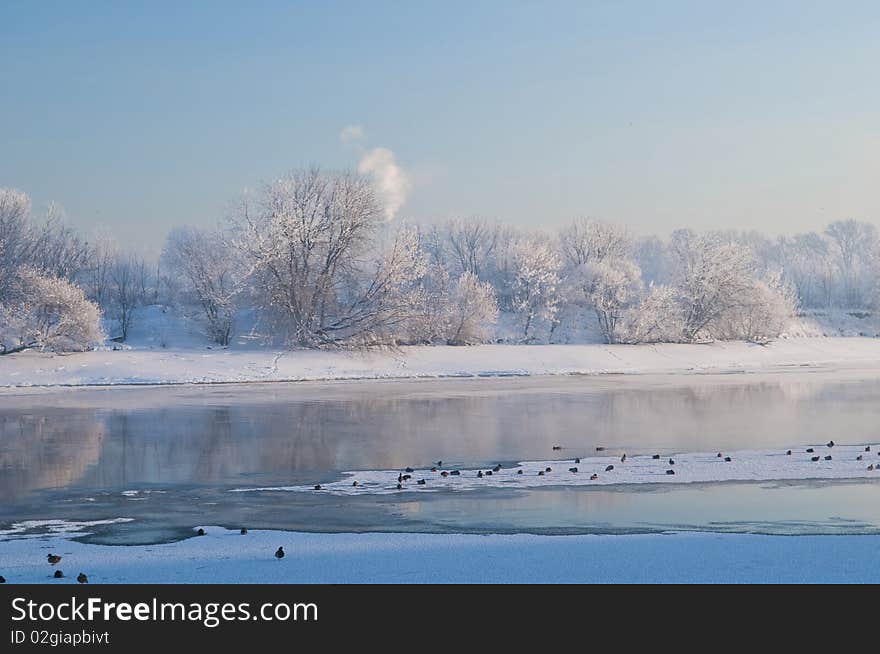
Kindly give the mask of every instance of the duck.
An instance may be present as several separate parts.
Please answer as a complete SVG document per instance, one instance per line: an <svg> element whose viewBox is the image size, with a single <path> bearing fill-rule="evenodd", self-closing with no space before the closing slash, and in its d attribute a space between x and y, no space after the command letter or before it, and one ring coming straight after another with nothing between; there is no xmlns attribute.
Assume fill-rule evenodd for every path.
<svg viewBox="0 0 880 654"><path fill-rule="evenodd" d="M402 484L398 483L396 486L397 491L398 490L402 490L403 487Z"/></svg>
<svg viewBox="0 0 880 654"><path fill-rule="evenodd" d="M578 468L576 467L571 467L570 469L569 467L569 472L576 473L578 472Z"/></svg>
<svg viewBox="0 0 880 654"><path fill-rule="evenodd" d="M558 445L555 445L551 447L553 451L558 451L562 449L562 447Z"/></svg>
<svg viewBox="0 0 880 654"><path fill-rule="evenodd" d="M524 474L523 473L522 469L518 469L520 470L517 470L517 474L522 475L520 474Z"/></svg>
<svg viewBox="0 0 880 654"><path fill-rule="evenodd" d="M581 460L580 458L575 458L574 462L577 464L580 464Z"/></svg>
<svg viewBox="0 0 880 654"><path fill-rule="evenodd" d="M320 484L316 484L314 487L315 492L316 491L318 491L322 490L322 486Z"/></svg>
<svg viewBox="0 0 880 654"><path fill-rule="evenodd" d="M450 475L455 476L460 476L460 471L458 470L454 470L450 472Z"/></svg>
<svg viewBox="0 0 880 654"><path fill-rule="evenodd" d="M831 455L828 455L824 457L824 460L829 461L833 460Z"/></svg>
<svg viewBox="0 0 880 654"><path fill-rule="evenodd" d="M542 470L540 471L538 471L537 475L540 476L544 476L545 474L546 473Z"/></svg>
<svg viewBox="0 0 880 654"><path fill-rule="evenodd" d="M89 583L88 577L84 573L80 572L77 577L77 582L81 584L85 584Z"/></svg>
<svg viewBox="0 0 880 654"><path fill-rule="evenodd" d="M864 451L866 452L870 452L871 450L871 446L869 445L865 447Z"/></svg>
<svg viewBox="0 0 880 654"><path fill-rule="evenodd" d="M659 454L656 454L652 455L652 457L653 460L658 460L660 459L660 455Z"/></svg>
<svg viewBox="0 0 880 654"><path fill-rule="evenodd" d="M501 471L502 467L500 464L497 464L493 469L494 472L498 472Z"/></svg>
<svg viewBox="0 0 880 654"><path fill-rule="evenodd" d="M418 486L419 485L426 485L426 481L425 479L421 479L417 481Z"/></svg>
<svg viewBox="0 0 880 654"><path fill-rule="evenodd" d="M357 487L359 486L359 482L356 480L352 482L352 487Z"/></svg>
<svg viewBox="0 0 880 654"><path fill-rule="evenodd" d="M624 453L621 457L620 461L623 463L626 461L627 455Z"/></svg>
<svg viewBox="0 0 880 654"><path fill-rule="evenodd" d="M277 559L281 559L284 558L285 554L283 547L280 546L276 551L274 555Z"/></svg>
<svg viewBox="0 0 880 654"><path fill-rule="evenodd" d="M606 473L607 472L614 470L614 466L612 465L608 465L605 469Z"/></svg>
<svg viewBox="0 0 880 654"><path fill-rule="evenodd" d="M863 455L858 455L856 458L857 461L862 461L863 459Z"/></svg>
<svg viewBox="0 0 880 654"><path fill-rule="evenodd" d="M445 478L449 476L449 473L446 471L442 471L441 473L441 477Z"/></svg>
<svg viewBox="0 0 880 654"><path fill-rule="evenodd" d="M671 465L675 465L675 463L674 459L670 458L668 461L668 464Z"/></svg>
<svg viewBox="0 0 880 654"><path fill-rule="evenodd" d="M594 473L594 474L591 475L590 480L596 480L598 479L598 475Z"/></svg>
<svg viewBox="0 0 880 654"><path fill-rule="evenodd" d="M545 470L546 473L552 472L552 471L551 467L546 467Z"/></svg>
<svg viewBox="0 0 880 654"><path fill-rule="evenodd" d="M50 553L47 556L47 562L52 565L56 565L58 563L62 560L61 556Z"/></svg>
<svg viewBox="0 0 880 654"><path fill-rule="evenodd" d="M792 449L791 451L790 449L786 451L786 455L789 456L793 455L792 454Z"/></svg>
<svg viewBox="0 0 880 654"><path fill-rule="evenodd" d="M203 536L207 534L203 528L199 528L196 533L197 536Z"/></svg>
<svg viewBox="0 0 880 654"><path fill-rule="evenodd" d="M433 467L429 470L432 472L437 472L437 467Z"/></svg>
<svg viewBox="0 0 880 654"><path fill-rule="evenodd" d="M248 529L244 527L243 526L240 530L240 534L243 535L249 534L248 533Z"/></svg>
<svg viewBox="0 0 880 654"><path fill-rule="evenodd" d="M414 469L410 467L406 467L405 470L406 473L410 473L414 472Z"/></svg>
<svg viewBox="0 0 880 654"><path fill-rule="evenodd" d="M60 578L64 578L64 575L62 570L58 569L59 570L56 570L53 576L53 577L57 579Z"/></svg>
<svg viewBox="0 0 880 654"><path fill-rule="evenodd" d="M477 476L478 478L482 478L484 476L482 472L483 471L478 471Z"/></svg>
<svg viewBox="0 0 880 654"><path fill-rule="evenodd" d="M492 476L493 474L494 473L490 470L487 470L485 474L488 476Z"/></svg>
<svg viewBox="0 0 880 654"><path fill-rule="evenodd" d="M0 576L0 584L5 583L6 583L6 579L1 574Z"/></svg>
<svg viewBox="0 0 880 654"><path fill-rule="evenodd" d="M402 481L407 481L412 479L412 476L409 474L407 474L402 476Z"/></svg>
<svg viewBox="0 0 880 654"><path fill-rule="evenodd" d="M442 459L436 462L437 467L442 467L443 463Z"/></svg>
<svg viewBox="0 0 880 654"><path fill-rule="evenodd" d="M675 470L671 469L667 469L666 471L666 475L676 475Z"/></svg>
<svg viewBox="0 0 880 654"><path fill-rule="evenodd" d="M716 456L718 458L722 458L723 456L721 452L718 452Z"/></svg>
<svg viewBox="0 0 880 654"><path fill-rule="evenodd" d="M598 452L604 451L605 449L605 447L603 446L598 446L594 449Z"/></svg>
<svg viewBox="0 0 880 654"><path fill-rule="evenodd" d="M398 483L402 482L403 480L403 475L401 474L399 474L397 479Z"/></svg>
<svg viewBox="0 0 880 654"><path fill-rule="evenodd" d="M814 462L818 462L820 459L820 457L818 456L813 456L812 458L811 456L811 461Z"/></svg>
<svg viewBox="0 0 880 654"><path fill-rule="evenodd" d="M833 440L831 440L827 443L827 447L830 448L834 447L835 444Z"/></svg>
<svg viewBox="0 0 880 654"><path fill-rule="evenodd" d="M725 463L726 462L731 462L732 460L733 459L729 456L728 456L724 458Z"/></svg>
<svg viewBox="0 0 880 654"><path fill-rule="evenodd" d="M874 464L870 464L867 468L867 470L871 471L875 469L875 468Z"/></svg>
<svg viewBox="0 0 880 654"><path fill-rule="evenodd" d="M807 448L806 451L806 453L812 453L814 452L814 448Z"/></svg>

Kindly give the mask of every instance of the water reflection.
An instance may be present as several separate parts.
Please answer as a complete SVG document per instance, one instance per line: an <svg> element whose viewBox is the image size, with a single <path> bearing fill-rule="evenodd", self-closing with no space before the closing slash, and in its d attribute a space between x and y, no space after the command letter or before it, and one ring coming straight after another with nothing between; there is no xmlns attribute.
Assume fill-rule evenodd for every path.
<svg viewBox="0 0 880 654"><path fill-rule="evenodd" d="M0 411L0 502L9 501L35 490L50 488L62 488L74 485L91 473L102 458L108 430L104 421L86 413L73 416L57 410L47 410L38 414L31 412L21 413Z"/></svg>

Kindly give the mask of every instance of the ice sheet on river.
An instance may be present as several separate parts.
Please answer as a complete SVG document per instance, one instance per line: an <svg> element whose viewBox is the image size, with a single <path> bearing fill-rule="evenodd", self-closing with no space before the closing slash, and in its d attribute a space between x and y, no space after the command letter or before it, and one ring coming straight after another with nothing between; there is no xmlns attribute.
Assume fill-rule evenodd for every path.
<svg viewBox="0 0 880 654"><path fill-rule="evenodd" d="M348 495L400 493L404 492L467 491L485 488L525 489L538 487L705 483L737 481L832 480L874 478L880 480L880 445L873 443L854 445L814 445L812 454L805 446L792 447L790 456L786 450L747 450L720 452L677 453L663 452L657 460L654 453L627 454L625 461L620 461L624 453L583 456L578 452L560 451L560 458L503 465L498 471L495 465L479 468L446 461L443 465L413 466L413 471L397 470L369 470L344 472L342 479L322 484L319 491L312 485L277 486L232 489L236 492L267 491L314 492ZM398 490L399 476L410 474L412 479L400 481L402 488Z"/></svg>

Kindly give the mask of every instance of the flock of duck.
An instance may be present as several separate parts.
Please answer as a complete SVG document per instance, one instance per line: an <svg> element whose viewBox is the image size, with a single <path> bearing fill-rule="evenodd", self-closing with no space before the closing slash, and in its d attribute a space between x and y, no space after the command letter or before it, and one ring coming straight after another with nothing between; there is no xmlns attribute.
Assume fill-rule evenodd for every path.
<svg viewBox="0 0 880 654"><path fill-rule="evenodd" d="M488 469L465 470L453 467L444 469L442 459L428 467L419 469L408 466L396 473L396 485L382 487L399 490L406 490L411 483L423 487L430 485L433 480L455 477L468 477L482 479L497 475L506 467L499 463ZM532 474L542 478L554 472L553 464L566 466L568 473L574 474L590 472L589 481L598 481L603 473L601 468L595 468L598 457L591 459L587 470L578 467L581 462L581 457L541 463L537 471L522 464L507 467L506 473L510 468L516 468L516 475ZM836 443L832 440L825 445L826 454L818 454L815 447L806 447L803 452L810 455L810 462L829 462L834 460L831 450L835 447ZM676 459L672 457L665 457L655 453L650 456L651 460L665 462L665 476L676 476ZM618 464L614 458L603 456L604 473L614 473L615 465L627 464L628 457L627 453L621 453ZM325 491L339 488L341 481L331 484L316 484L311 488L315 491ZM734 457L719 451L714 458L724 463L734 463ZM862 452L853 458L857 461L865 461L865 455L872 452L872 445L865 445ZM354 479L350 481L350 488L365 488L364 480ZM866 467L867 471L880 470L880 463L869 463ZM552 450L556 453L564 448L560 445L553 445ZM601 454L606 448L599 445L594 451ZM784 454L789 457L793 456L793 450L789 449ZM360 473L362 477L371 474L375 475L379 470L372 473ZM366 484L376 488L376 482ZM532 462L530 467L534 468L536 462ZM616 463L607 463L611 459ZM641 460L648 458L642 455ZM349 473L353 476L359 473Z"/></svg>

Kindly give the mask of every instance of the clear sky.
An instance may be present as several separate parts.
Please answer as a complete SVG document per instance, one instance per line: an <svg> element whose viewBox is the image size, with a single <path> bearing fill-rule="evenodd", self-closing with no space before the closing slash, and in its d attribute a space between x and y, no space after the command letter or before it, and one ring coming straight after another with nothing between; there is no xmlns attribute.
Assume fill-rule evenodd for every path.
<svg viewBox="0 0 880 654"><path fill-rule="evenodd" d="M677 226L754 228L773 233L818 229L831 220L848 216L880 223L880 5L877 1L723 1L429 2L130 2L89 0L63 2L3 0L0 4L0 184L28 191L38 207L53 199L65 207L71 223L87 232L98 227L132 246L158 249L168 229L177 224L212 224L243 189L298 167L353 168L372 147L388 148L411 182L399 216L413 221L477 214L531 227L554 227L580 214L626 224L643 233L666 233ZM342 130L359 125L362 137L340 139Z"/></svg>

